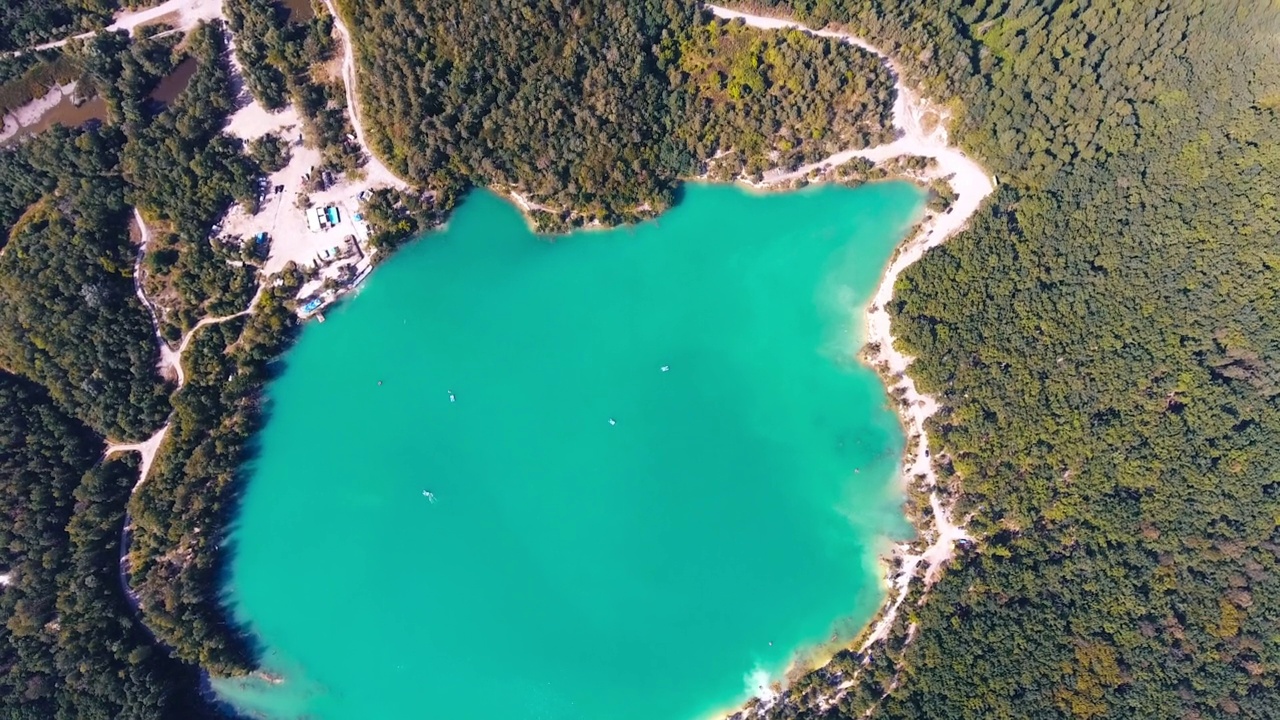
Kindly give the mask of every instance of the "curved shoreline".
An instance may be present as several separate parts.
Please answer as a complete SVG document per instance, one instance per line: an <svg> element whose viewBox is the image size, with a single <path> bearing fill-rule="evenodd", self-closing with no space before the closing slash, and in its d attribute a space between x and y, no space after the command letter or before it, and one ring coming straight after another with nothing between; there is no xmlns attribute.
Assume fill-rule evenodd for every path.
<svg viewBox="0 0 1280 720"><path fill-rule="evenodd" d="M923 562L925 587L935 581L943 566L951 559L956 541L969 538L952 520L936 489L937 478L930 460L925 422L939 407L933 398L919 392L907 371L913 359L895 349L888 307L899 274L928 251L964 228L994 188L994 178L950 144L942 121L926 133L924 121L935 110L906 86L899 64L867 41L847 33L816 29L788 20L740 12L714 5L703 7L724 20L740 19L757 29L795 29L849 43L882 58L893 77L896 96L892 110L893 124L901 136L891 143L864 149L843 151L793 171L770 170L756 187L779 187L828 166L837 166L859 157L878 164L902 156L931 157L937 165L924 173L924 179L946 179L957 198L946 214L926 213L918 229L897 248L866 311L864 360L883 377L888 395L896 400L908 444L902 466L904 489L928 495L932 518L909 517L920 536L914 541L895 543L889 556L900 561L895 573L886 572L890 595L860 637L859 652L866 652L888 634ZM387 168L368 146L359 114L353 41L332 0L322 0L335 19L335 29L344 42L342 73L353 130L370 163L366 165L364 183L405 187L405 183ZM179 13L181 27L220 12L211 0L172 0L135 18L140 25L161 7ZM187 333L176 351L160 338L161 364L174 367L178 388L184 383L180 357L194 333L203 325L229 320L253 312L257 294L246 310L224 317L203 319ZM168 427L168 423L152 437L142 443L108 444L106 455L130 451L140 451L143 461L136 490L145 481L151 461ZM513 192L514 199L526 213L536 206ZM829 699L833 702L853 682L845 680ZM155 312L138 286L136 290L156 322ZM147 229L140 216L136 215L145 247ZM117 21L112 28L129 24Z"/></svg>
<svg viewBox="0 0 1280 720"><path fill-rule="evenodd" d="M859 150L848 150L790 172L771 171L758 186L771 187L802 178L825 167L835 167L858 157L877 163L901 156L919 156L933 159L937 165L926 173L924 179L946 179L957 199L945 213L926 212L916 232L901 244L881 277L881 282L866 312L865 361L883 378L888 396L895 399L908 444L903 460L901 480L905 492L927 493L932 517L907 517L919 535L915 540L894 543L885 560L889 595L862 635L857 651L864 654L886 638L922 564L926 567L923 581L927 589L936 580L945 564L952 558L957 541L972 539L951 517L951 507L944 505L937 491L938 480L931 459L925 421L937 411L937 400L920 392L907 371L914 358L896 350L888 307L901 272L965 227L997 185L995 179L960 150L950 145L943 116L926 132L924 118L937 112L907 86L899 63L863 38L839 31L817 30L790 20L747 13L707 3L704 7L721 20L741 20L749 26L761 29L796 29L823 37L838 39L881 57L893 77L896 96L892 113L894 126L902 133L895 142ZM824 701L834 703L854 682L846 678ZM741 708L733 717L759 716L754 709ZM761 698L763 708L772 704L767 698ZM895 572L890 561L900 561Z"/></svg>

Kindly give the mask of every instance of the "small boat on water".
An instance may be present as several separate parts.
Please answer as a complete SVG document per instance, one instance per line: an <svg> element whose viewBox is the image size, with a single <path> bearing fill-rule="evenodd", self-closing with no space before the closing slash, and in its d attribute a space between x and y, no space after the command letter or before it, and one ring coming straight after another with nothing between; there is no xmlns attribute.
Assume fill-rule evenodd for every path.
<svg viewBox="0 0 1280 720"><path fill-rule="evenodd" d="M431 492L427 490L423 490L422 493L424 497L428 499L431 503L435 503L436 499L435 495Z"/></svg>
<svg viewBox="0 0 1280 720"><path fill-rule="evenodd" d="M452 403L456 401L455 395L452 391L448 391L449 401Z"/></svg>
<svg viewBox="0 0 1280 720"><path fill-rule="evenodd" d="M661 366L661 372L668 372L670 368L668 365L665 365Z"/></svg>

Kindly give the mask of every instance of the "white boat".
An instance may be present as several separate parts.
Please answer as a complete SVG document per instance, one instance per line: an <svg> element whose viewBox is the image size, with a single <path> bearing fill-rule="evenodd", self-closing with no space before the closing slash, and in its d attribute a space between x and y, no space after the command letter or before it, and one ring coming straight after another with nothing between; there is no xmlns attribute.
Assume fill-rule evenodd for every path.
<svg viewBox="0 0 1280 720"><path fill-rule="evenodd" d="M451 391L448 392L450 403L455 402L456 399L454 393Z"/></svg>
<svg viewBox="0 0 1280 720"><path fill-rule="evenodd" d="M668 365L665 365L661 366L661 371L664 372L668 372L670 368L669 367Z"/></svg>
<svg viewBox="0 0 1280 720"><path fill-rule="evenodd" d="M423 489L422 493L424 497L428 499L431 503L435 503L436 499L433 493Z"/></svg>

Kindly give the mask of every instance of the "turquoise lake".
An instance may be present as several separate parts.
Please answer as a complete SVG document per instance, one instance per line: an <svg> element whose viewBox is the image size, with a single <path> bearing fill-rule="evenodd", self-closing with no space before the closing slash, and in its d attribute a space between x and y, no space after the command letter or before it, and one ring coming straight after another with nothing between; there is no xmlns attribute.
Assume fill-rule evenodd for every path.
<svg viewBox="0 0 1280 720"><path fill-rule="evenodd" d="M442 230L429 234L381 266L359 292L307 327L269 388L270 410L233 538L229 599L265 648L264 663L286 682L217 681L218 692L248 714L267 718L499 720L700 720L742 702L797 658L857 634L884 597L876 559L887 539L908 536L895 475L904 439L881 382L856 360L863 311L892 252L920 211L923 195L905 183L883 183L855 189L824 187L783 194L754 194L729 186L692 185L674 210L635 227L539 239L514 207L489 192L473 192Z"/></svg>

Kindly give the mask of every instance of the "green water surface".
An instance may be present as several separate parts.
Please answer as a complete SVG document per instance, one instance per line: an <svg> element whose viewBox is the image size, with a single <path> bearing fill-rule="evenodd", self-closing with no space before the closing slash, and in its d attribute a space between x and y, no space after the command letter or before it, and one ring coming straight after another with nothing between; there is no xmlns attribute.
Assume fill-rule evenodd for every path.
<svg viewBox="0 0 1280 720"><path fill-rule="evenodd" d="M237 612L263 642L266 666L287 678L282 685L219 681L218 692L246 711L272 718L498 720L695 720L744 700L801 652L857 632L883 598L874 557L885 537L905 532L894 475L904 441L881 383L855 360L861 313L892 251L921 207L921 194L909 185L892 183L759 196L725 186L691 186L676 209L637 227L537 239L514 208L486 191L470 195L443 231L430 234L380 267L359 294L307 327L270 390L270 413L237 526L229 594Z"/></svg>

